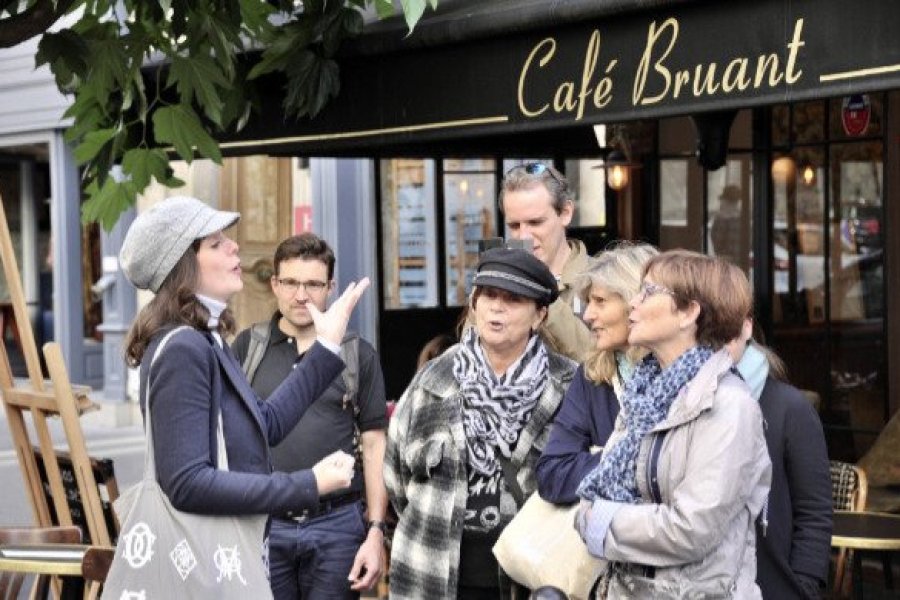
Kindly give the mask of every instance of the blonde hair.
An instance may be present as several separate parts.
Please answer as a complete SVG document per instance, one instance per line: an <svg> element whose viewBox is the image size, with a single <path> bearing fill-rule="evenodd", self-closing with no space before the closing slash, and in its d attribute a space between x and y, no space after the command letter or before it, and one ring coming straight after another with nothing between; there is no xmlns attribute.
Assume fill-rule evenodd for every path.
<svg viewBox="0 0 900 600"><path fill-rule="evenodd" d="M588 269L579 276L575 288L585 305L589 302L590 291L596 285L619 296L626 305L639 290L644 266L650 259L658 254L658 250L649 244L620 241L590 260ZM617 365L614 351L595 349L589 353L585 363L585 373L590 380L596 383L611 383L617 372ZM638 362L646 353L645 349L638 347L629 347L625 354L632 363Z"/></svg>

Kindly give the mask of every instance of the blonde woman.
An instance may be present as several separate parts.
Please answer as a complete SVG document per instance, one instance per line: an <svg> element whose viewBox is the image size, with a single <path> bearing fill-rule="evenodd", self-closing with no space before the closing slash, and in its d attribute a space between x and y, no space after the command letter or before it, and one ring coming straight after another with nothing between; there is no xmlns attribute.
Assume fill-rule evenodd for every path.
<svg viewBox="0 0 900 600"><path fill-rule="evenodd" d="M577 501L576 489L583 477L599 464L600 453L592 450L604 446L613 429L619 410L618 398L636 363L645 354L641 348L628 349L629 301L639 291L643 266L659 252L651 245L622 242L593 259L588 269L578 280L577 289L585 308L582 316L592 334L593 346L586 361L577 371L554 421L550 439L537 464L536 475L539 493L544 500L558 504L570 504Z"/></svg>

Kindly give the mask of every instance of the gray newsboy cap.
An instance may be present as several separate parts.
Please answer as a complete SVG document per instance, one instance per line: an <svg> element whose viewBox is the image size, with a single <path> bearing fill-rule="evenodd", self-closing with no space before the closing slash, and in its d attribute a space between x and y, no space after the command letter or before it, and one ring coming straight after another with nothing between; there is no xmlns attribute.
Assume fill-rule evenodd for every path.
<svg viewBox="0 0 900 600"><path fill-rule="evenodd" d="M239 213L216 210L194 197L175 196L166 199L140 214L131 225L125 237L119 256L120 264L126 276L136 288L157 292L175 265L194 241L227 228L234 224L240 217Z"/></svg>

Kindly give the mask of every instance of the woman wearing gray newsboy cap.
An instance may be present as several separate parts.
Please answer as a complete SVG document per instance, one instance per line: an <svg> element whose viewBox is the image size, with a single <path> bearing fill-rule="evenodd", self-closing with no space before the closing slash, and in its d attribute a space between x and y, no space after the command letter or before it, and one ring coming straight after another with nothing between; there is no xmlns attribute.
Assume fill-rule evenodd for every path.
<svg viewBox="0 0 900 600"><path fill-rule="evenodd" d="M368 284L367 278L350 286L325 314L310 308L319 337L302 362L265 403L257 398L222 336L233 331L235 322L225 303L243 287L237 244L222 232L238 221L240 214L215 210L195 198L172 196L136 217L127 234L119 257L124 273L135 286L157 294L136 318L126 341L126 359L130 366L140 366L140 394L144 414L151 417L154 454L158 481L174 508L188 512L223 515L266 514L300 511L317 506L318 496L350 486L354 459L343 453L331 455L309 470L287 473L272 473L268 446L277 444L344 368L338 349L352 310ZM217 470L217 417L221 414L229 471ZM176 328L159 353L160 341Z"/></svg>

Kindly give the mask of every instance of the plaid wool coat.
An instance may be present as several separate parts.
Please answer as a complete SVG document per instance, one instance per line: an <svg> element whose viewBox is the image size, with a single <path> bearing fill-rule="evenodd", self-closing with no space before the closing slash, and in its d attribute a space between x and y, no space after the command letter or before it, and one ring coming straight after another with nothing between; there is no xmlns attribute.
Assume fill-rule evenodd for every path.
<svg viewBox="0 0 900 600"><path fill-rule="evenodd" d="M401 398L390 422L384 470L384 478L391 501L400 519L393 537L391 554L390 595L392 599L456 599L460 548L468 490L466 448L458 384L452 374L454 358L460 347L455 346L430 363L417 374ZM549 379L530 420L522 431L511 461L517 472L517 481L528 496L536 489L534 467L549 436L550 425L575 371L576 362L549 351Z"/></svg>

